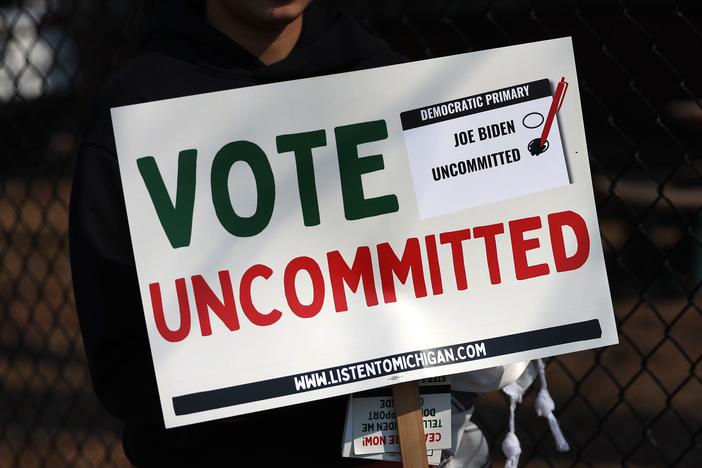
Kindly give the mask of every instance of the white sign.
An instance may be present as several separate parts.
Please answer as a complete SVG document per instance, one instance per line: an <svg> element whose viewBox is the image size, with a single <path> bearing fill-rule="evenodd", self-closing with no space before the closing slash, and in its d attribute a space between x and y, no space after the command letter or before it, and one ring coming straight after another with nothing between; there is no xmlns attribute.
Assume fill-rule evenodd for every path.
<svg viewBox="0 0 702 468"><path fill-rule="evenodd" d="M617 343L617 337L596 216L571 40L561 39L354 72L113 108L112 118L144 312L166 427L179 426L421 379ZM544 145L536 139L547 124L531 112L547 117L549 97L561 76L571 84ZM469 97L495 95L502 107L469 109ZM470 161L500 152L480 169L468 171ZM447 167L438 179L432 179L433 167ZM443 116L441 103L457 103ZM481 140L481 128L491 136Z"/></svg>
<svg viewBox="0 0 702 468"><path fill-rule="evenodd" d="M388 452L400 453L400 442L393 399L391 395L366 397L353 397L352 406L352 415L354 450L355 454L366 454ZM428 450L439 450L451 447L451 393L421 393L420 400L425 436L425 442Z"/></svg>
<svg viewBox="0 0 702 468"><path fill-rule="evenodd" d="M347 406L346 419L344 427L344 432L342 444L342 457L355 458L370 460L402 462L401 452L385 452L365 454L359 454L354 451L354 440L352 424L351 424L353 409L353 398L349 398ZM442 450L427 450L428 465L440 465Z"/></svg>

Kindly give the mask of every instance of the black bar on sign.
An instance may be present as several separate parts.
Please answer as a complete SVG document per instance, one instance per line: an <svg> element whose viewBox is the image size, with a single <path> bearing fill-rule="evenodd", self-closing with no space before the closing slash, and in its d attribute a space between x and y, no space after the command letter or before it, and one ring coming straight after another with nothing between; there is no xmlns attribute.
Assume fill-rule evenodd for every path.
<svg viewBox="0 0 702 468"><path fill-rule="evenodd" d="M491 110L541 98L551 96L551 88L548 78L490 91L467 97L463 97L403 112L400 114L403 131L461 117ZM486 96L519 87L529 85L529 95L512 99L487 103ZM454 110L470 102L478 102L480 99L484 105L465 110ZM426 117L428 112L438 111L438 115L431 117Z"/></svg>
<svg viewBox="0 0 702 468"><path fill-rule="evenodd" d="M177 396L172 399L175 413L178 416L253 402L347 384L423 368L440 367L489 358L580 341L601 338L602 332L598 319L585 321L476 341L430 349L407 352L365 361L292 375L251 383ZM452 352L455 356L460 348L466 349L470 346L484 346L486 353L482 356L475 356L450 362L430 364L424 363L415 367L390 371L347 381L334 382L332 378L343 370L358 366L364 366L395 359L401 359L428 353L439 353ZM296 380L315 374L319 376L331 377L325 385L301 389L296 387Z"/></svg>

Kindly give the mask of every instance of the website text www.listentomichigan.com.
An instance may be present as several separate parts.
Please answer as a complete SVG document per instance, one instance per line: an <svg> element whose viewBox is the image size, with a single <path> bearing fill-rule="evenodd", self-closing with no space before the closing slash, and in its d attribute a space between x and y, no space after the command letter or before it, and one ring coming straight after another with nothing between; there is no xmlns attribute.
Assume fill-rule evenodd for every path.
<svg viewBox="0 0 702 468"><path fill-rule="evenodd" d="M302 391L315 389L390 375L399 372L458 363L488 356L484 341L422 351L417 351L369 361L322 370L293 376L296 391Z"/></svg>

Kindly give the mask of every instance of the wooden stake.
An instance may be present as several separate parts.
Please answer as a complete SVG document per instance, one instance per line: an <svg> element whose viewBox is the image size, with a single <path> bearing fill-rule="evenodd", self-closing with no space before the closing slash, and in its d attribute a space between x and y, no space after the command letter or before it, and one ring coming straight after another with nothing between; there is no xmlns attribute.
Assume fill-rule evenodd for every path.
<svg viewBox="0 0 702 468"><path fill-rule="evenodd" d="M428 462L421 407L420 403L418 383L414 381L393 385L393 395L399 433L402 459L404 468L428 468Z"/></svg>

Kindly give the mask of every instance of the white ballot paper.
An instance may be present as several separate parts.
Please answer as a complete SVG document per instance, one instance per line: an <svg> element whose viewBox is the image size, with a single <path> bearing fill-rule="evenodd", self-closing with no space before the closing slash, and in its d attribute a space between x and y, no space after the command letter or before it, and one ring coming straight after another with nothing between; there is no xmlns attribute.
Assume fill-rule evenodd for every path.
<svg viewBox="0 0 702 468"><path fill-rule="evenodd" d="M463 97L402 113L402 125L421 219L426 219L570 184L557 118L554 119L544 149L532 142L539 139L552 102L551 88L548 78L495 90L489 90L473 96Z"/></svg>

